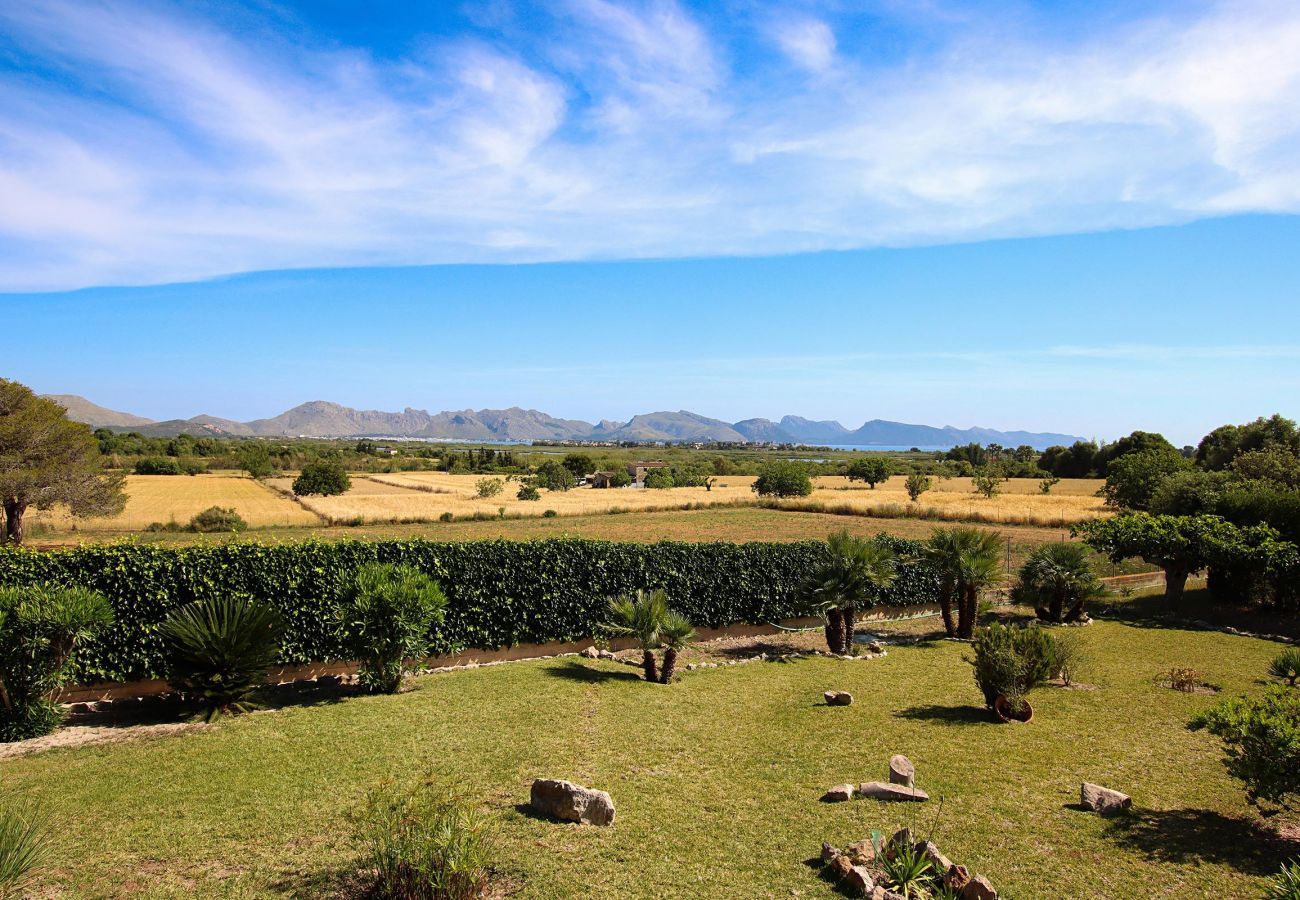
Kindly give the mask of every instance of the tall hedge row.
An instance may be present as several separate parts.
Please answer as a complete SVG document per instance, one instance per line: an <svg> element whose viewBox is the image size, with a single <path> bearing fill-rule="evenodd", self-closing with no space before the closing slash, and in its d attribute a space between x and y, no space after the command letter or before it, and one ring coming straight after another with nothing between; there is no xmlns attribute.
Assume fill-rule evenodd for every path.
<svg viewBox="0 0 1300 900"><path fill-rule="evenodd" d="M86 585L107 595L116 613L115 626L79 653L77 679L85 682L160 677L164 670L159 625L169 611L180 604L228 593L272 602L288 622L282 660L289 664L342 658L333 623L336 589L361 564L374 561L409 563L437 578L450 600L445 622L437 628L434 643L440 653L462 647L494 648L523 643L589 637L605 618L607 598L643 587L665 587L675 607L700 626L776 621L800 614L795 590L826 545L819 542L777 543L624 543L564 539L521 542L342 541L284 544L236 543L175 548L129 544L95 545L50 552L11 548L0 549L0 585L45 582ZM883 606L935 602L939 580L926 564L908 561L896 583L878 599ZM905 558L915 558L918 544L882 535L877 538Z"/></svg>

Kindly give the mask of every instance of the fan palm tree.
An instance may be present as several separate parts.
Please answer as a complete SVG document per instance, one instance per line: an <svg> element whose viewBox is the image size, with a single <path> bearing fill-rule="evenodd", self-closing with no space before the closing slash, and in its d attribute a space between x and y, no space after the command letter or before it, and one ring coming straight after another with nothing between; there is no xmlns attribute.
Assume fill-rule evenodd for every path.
<svg viewBox="0 0 1300 900"><path fill-rule="evenodd" d="M982 591L998 583L1002 576L1000 564L1002 545L999 534L968 527L937 528L928 543L927 556L938 569L940 576L940 603L945 629L949 636L969 639L973 637L978 611L978 599ZM953 604L956 603L957 621L953 620Z"/></svg>
<svg viewBox="0 0 1300 900"><path fill-rule="evenodd" d="M886 547L842 531L829 536L824 560L810 574L802 589L802 596L807 607L823 615L826 620L825 631L828 648L839 655L852 649L857 606L874 598L880 590L891 584L896 575L894 554Z"/></svg>
<svg viewBox="0 0 1300 900"><path fill-rule="evenodd" d="M1082 544L1061 542L1043 545L1032 553L1019 572L1019 587L1017 591L1021 599L1033 605L1039 618L1051 622L1074 622L1083 617L1085 602L1105 595L1105 590L1089 564L1087 550Z"/></svg>
<svg viewBox="0 0 1300 900"><path fill-rule="evenodd" d="M615 598L610 601L610 620L606 629L612 634L633 637L643 651L643 666L646 680L652 682L658 681L657 664L654 652L661 644L661 631L669 612L667 596L661 588L652 591L636 590L635 595Z"/></svg>
<svg viewBox="0 0 1300 900"><path fill-rule="evenodd" d="M659 634L664 650L660 679L663 684L670 684L674 676L679 651L695 637L695 630L688 619L675 611L669 610L662 621Z"/></svg>

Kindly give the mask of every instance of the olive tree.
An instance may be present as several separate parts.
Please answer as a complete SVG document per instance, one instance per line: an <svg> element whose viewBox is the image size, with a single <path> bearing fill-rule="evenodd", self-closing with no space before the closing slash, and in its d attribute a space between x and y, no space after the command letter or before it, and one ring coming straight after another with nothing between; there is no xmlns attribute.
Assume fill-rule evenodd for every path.
<svg viewBox="0 0 1300 900"><path fill-rule="evenodd" d="M878 484L887 480L890 475L890 467L888 462L885 458L878 456L871 456L854 461L848 468L846 474L850 481L859 480L867 482L872 490Z"/></svg>
<svg viewBox="0 0 1300 900"><path fill-rule="evenodd" d="M0 500L4 514L4 541L16 544L23 542L23 519L29 508L45 509L64 504L74 516L116 515L125 507L124 474L105 470L98 443L88 425L68 420L65 408L16 382L0 379Z"/></svg>

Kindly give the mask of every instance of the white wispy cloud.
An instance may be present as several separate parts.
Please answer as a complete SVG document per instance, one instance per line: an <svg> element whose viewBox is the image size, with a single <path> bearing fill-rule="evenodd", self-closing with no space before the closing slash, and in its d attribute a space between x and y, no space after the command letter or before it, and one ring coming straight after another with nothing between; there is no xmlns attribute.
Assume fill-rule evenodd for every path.
<svg viewBox="0 0 1300 900"><path fill-rule="evenodd" d="M109 283L153 283L272 268L776 253L956 241L1174 223L1227 212L1300 212L1300 7L1289 0L1233 0L1068 41L1035 39L995 21L927 20L946 37L897 62L882 63L835 28L835 8L774 22L719 21L671 1L557 0L537 34L484 31L421 43L399 60L356 47L230 31L186 8L119 0L0 4L0 26L11 49L0 78L0 290L52 289ZM783 70L763 64L764 47L786 62Z"/></svg>

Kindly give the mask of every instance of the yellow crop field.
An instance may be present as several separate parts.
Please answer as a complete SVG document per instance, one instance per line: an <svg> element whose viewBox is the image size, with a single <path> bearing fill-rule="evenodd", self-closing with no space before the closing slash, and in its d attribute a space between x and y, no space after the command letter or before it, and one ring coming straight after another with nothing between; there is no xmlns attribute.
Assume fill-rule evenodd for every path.
<svg viewBox="0 0 1300 900"><path fill-rule="evenodd" d="M153 522L187 524L196 513L213 506L233 507L250 526L319 524L319 518L289 499L279 495L247 476L228 474L205 474L194 476L129 475L124 488L128 498L124 512L118 516L105 518L77 519L60 510L29 512L28 527L34 530L69 531L123 531L142 530Z"/></svg>
<svg viewBox="0 0 1300 900"><path fill-rule="evenodd" d="M584 486L565 492L543 491L540 501L517 500L518 481L507 482L497 497L477 498L476 485L483 476L432 472L416 472L353 478L353 489L341 496L302 498L302 504L328 521L389 522L407 520L433 520L448 512L458 519L476 515L539 516L547 509L565 517L606 512L680 509L698 505L738 505L758 502L752 488L754 476L723 476L711 488L634 489L596 489ZM904 478L896 477L874 489L842 477L817 477L812 496L785 502L794 505L824 506L835 511L879 512L888 515L1052 525L1073 522L1107 513L1096 493L1100 480L1061 481L1049 496L1039 493L1037 481L1024 479L1005 482L999 495L986 499L974 493L969 479L940 480L913 505L906 495ZM272 482L286 491L293 481L287 478Z"/></svg>

